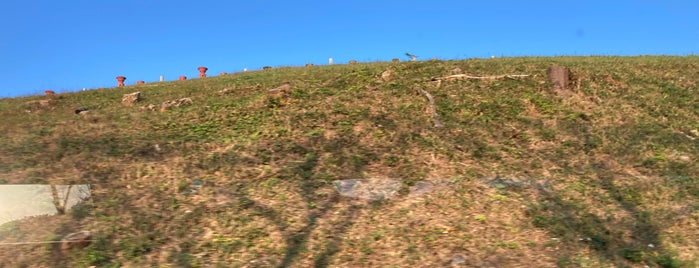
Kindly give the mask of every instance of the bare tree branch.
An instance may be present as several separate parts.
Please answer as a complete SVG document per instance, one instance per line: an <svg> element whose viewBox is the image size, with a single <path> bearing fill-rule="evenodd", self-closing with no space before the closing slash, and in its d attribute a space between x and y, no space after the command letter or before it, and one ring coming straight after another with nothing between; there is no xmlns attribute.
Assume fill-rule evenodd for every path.
<svg viewBox="0 0 699 268"><path fill-rule="evenodd" d="M73 185L68 185L62 205L57 190L56 185L50 185L52 197L52 201L56 209L58 214L61 215L65 214L67 204L72 186Z"/></svg>
<svg viewBox="0 0 699 268"><path fill-rule="evenodd" d="M58 214L61 215L65 214L65 207L63 206L61 206L60 201L56 187L56 185L50 185L52 197L52 201L56 209Z"/></svg>

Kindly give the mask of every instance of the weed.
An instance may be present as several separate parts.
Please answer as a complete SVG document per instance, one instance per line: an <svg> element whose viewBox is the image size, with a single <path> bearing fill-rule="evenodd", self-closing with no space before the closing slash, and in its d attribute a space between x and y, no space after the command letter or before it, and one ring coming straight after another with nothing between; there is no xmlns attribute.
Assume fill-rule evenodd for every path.
<svg viewBox="0 0 699 268"><path fill-rule="evenodd" d="M624 258L630 261L635 262L640 262L644 260L644 253L642 249L638 248L624 248L620 250L620 255Z"/></svg>
<svg viewBox="0 0 699 268"><path fill-rule="evenodd" d="M665 268L677 268L682 267L682 263L678 260L673 255L669 254L665 253L667 254L661 254L652 258L652 261L656 263L659 266Z"/></svg>
<svg viewBox="0 0 699 268"><path fill-rule="evenodd" d="M110 246L108 241L108 237L101 235L97 235L92 239L94 240L91 245L84 249L81 257L78 262L87 265L93 265L103 267L118 267L118 263L111 262L111 256L109 253Z"/></svg>

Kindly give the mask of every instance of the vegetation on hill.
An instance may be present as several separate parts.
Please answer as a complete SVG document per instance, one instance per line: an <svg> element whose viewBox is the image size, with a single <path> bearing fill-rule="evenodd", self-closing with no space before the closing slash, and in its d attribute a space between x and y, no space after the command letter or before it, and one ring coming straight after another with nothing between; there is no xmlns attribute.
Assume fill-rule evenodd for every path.
<svg viewBox="0 0 699 268"><path fill-rule="evenodd" d="M93 234L90 246L63 251L54 244L0 245L0 267L152 266L201 267L438 267L442 266L493 267L695 267L699 262L699 130L699 57L644 56L640 57L537 57L408 62L277 68L199 79L0 100L0 184L92 184L91 201L68 213L1 224L0 242L27 241L56 241L68 233L86 229ZM566 65L573 73L571 89L563 93L554 90L545 73L551 65ZM456 67L471 75L529 74L518 78L431 80L451 74ZM194 103L161 112L139 107L187 97ZM142 99L135 107L120 104L122 95L139 91ZM346 193L363 185L385 193L370 197ZM268 91L287 82L289 87L273 94ZM434 97L435 119L425 91ZM81 106L90 110L85 114L74 113ZM355 188L345 187L342 181L355 183ZM437 118L444 127L434 127ZM381 74L390 69L390 78Z"/></svg>

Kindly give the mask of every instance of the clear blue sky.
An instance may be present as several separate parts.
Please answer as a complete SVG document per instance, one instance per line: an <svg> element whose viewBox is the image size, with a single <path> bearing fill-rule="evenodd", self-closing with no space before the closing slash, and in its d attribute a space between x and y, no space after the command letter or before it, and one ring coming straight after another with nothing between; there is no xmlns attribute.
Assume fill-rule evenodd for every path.
<svg viewBox="0 0 699 268"><path fill-rule="evenodd" d="M409 51L420 59L456 59L500 56L621 55L699 55L699 0L666 0L504 1L384 1L282 0L224 1L131 0L109 1L83 0L5 0L0 7L0 98L41 94L47 89L62 92L116 86L116 75L127 76L127 86L139 80L154 82L162 75L168 80L174 80L179 76L198 77L197 66L207 66L209 75L272 66L303 65L307 63L326 64L331 56L338 64L353 59L364 61L388 60L395 58L407 59L404 54Z"/></svg>

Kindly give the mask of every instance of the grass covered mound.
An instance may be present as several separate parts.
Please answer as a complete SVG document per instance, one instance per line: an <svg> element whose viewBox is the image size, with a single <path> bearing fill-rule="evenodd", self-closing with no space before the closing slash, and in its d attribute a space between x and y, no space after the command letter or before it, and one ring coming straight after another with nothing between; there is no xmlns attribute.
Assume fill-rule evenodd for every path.
<svg viewBox="0 0 699 268"><path fill-rule="evenodd" d="M0 245L0 263L13 267L96 265L100 267L166 265L186 267L335 267L438 267L451 265L469 267L605 267L609 266L694 267L699 261L699 131L699 57L595 57L505 58L276 68L201 79L0 100L0 184L92 184L91 200L76 213L35 218L0 225L0 241L57 241L66 233L89 229L93 240L88 247L60 250L54 244ZM571 69L570 86L566 91L554 90L546 71L553 64ZM455 74L458 70L472 76L527 75L489 79L432 79ZM190 97L192 103L160 111L161 103ZM133 106L120 104L123 95L140 91L140 101ZM89 113L74 113L84 107Z"/></svg>

